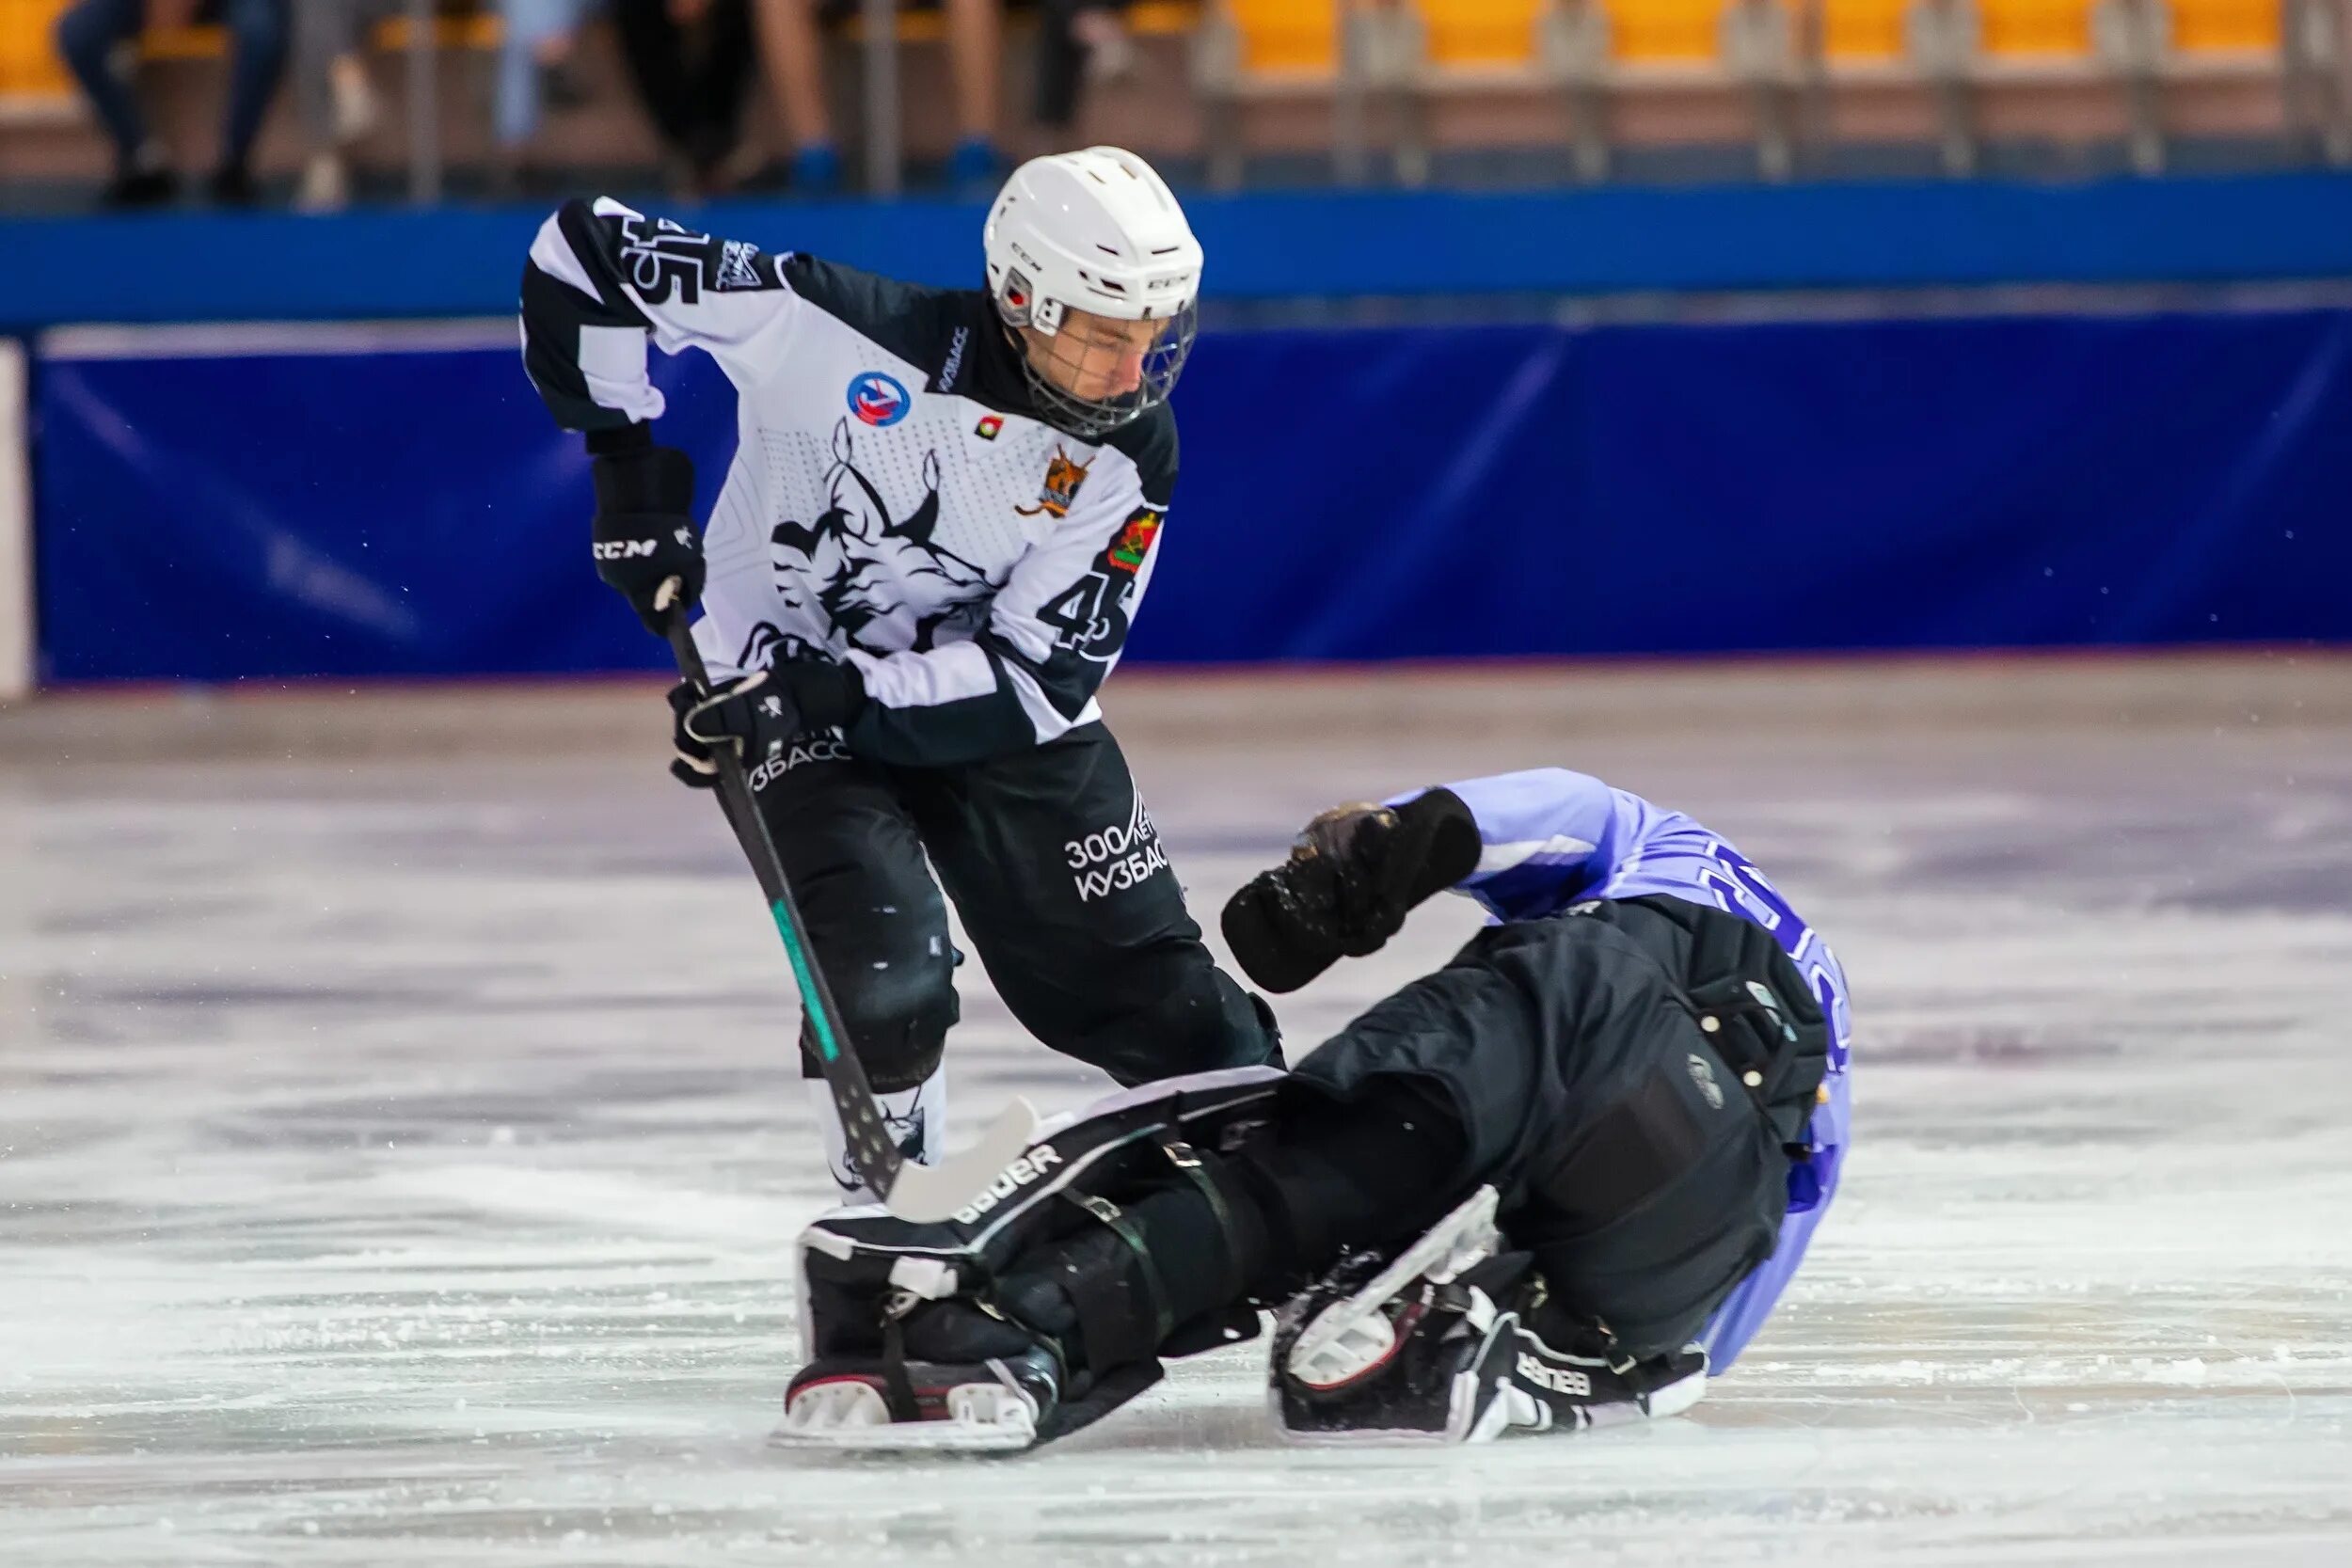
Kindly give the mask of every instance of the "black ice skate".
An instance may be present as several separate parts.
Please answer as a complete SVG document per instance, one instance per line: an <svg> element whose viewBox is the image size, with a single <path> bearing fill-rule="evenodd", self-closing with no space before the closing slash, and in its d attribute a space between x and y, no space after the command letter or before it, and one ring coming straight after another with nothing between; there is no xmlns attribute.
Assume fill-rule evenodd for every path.
<svg viewBox="0 0 2352 1568"><path fill-rule="evenodd" d="M785 1421L771 1439L778 1445L862 1449L957 1449L975 1452L1021 1450L1080 1430L1153 1385L1161 1374L1156 1360L1134 1364L1099 1379L1073 1366L1060 1342L966 1301L925 1302L905 1298L880 1356L822 1356L801 1370L787 1388Z"/></svg>
<svg viewBox="0 0 2352 1568"><path fill-rule="evenodd" d="M1522 1320L1541 1304L1543 1288L1526 1254L1497 1253L1493 1190L1485 1188L1390 1263L1365 1253L1348 1259L1285 1307L1278 1326L1270 1369L1269 1403L1286 1437L1299 1443L1486 1441L1511 1431L1579 1430L1680 1413L1705 1395L1707 1354L1694 1344L1673 1355L1639 1360L1617 1354L1604 1328L1580 1326L1565 1345L1555 1345Z"/></svg>
<svg viewBox="0 0 2352 1568"><path fill-rule="evenodd" d="M1039 1346L1012 1354L957 1363L840 1357L812 1362L794 1376L786 1396L784 1422L771 1439L780 1445L869 1449L959 1449L970 1451L1014 1451L1031 1447L1055 1427L1063 1372L1051 1349Z"/></svg>

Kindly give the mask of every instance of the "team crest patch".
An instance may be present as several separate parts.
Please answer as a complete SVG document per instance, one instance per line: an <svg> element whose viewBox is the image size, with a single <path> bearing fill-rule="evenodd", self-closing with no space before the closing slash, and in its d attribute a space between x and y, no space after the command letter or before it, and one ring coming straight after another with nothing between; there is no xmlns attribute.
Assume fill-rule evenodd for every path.
<svg viewBox="0 0 2352 1568"><path fill-rule="evenodd" d="M1001 417L992 414L981 417L975 427L975 433L980 439L993 441L1001 432L1003 425L1003 420Z"/></svg>
<svg viewBox="0 0 2352 1568"><path fill-rule="evenodd" d="M740 241L723 241L722 245L714 285L721 292L760 291L770 286L758 264L760 259L756 248L749 243Z"/></svg>
<svg viewBox="0 0 2352 1568"><path fill-rule="evenodd" d="M1065 518L1073 506L1091 465L1081 464L1069 457L1065 451L1057 447L1049 463L1038 506L1014 509L1018 515L1028 516L1048 514L1057 518Z"/></svg>
<svg viewBox="0 0 2352 1568"><path fill-rule="evenodd" d="M1138 573L1152 546L1163 520L1163 513L1150 508L1140 509L1129 517L1120 534L1107 552L1107 562L1111 568L1132 574Z"/></svg>
<svg viewBox="0 0 2352 1568"><path fill-rule="evenodd" d="M903 420L911 409L911 399L905 387L896 379L882 372L868 372L856 376L849 385L847 395L848 407L862 422L874 427L888 427Z"/></svg>

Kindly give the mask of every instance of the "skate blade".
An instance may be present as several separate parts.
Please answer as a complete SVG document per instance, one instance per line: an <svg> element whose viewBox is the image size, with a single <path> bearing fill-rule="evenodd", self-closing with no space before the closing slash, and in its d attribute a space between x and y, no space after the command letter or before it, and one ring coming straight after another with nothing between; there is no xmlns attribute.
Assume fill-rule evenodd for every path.
<svg viewBox="0 0 2352 1568"><path fill-rule="evenodd" d="M1317 1380L1309 1375L1330 1350L1379 1311L1385 1303L1411 1281L1425 1275L1434 1279L1447 1279L1491 1253L1494 1243L1493 1220L1498 1199L1494 1187L1483 1186L1352 1296L1327 1306L1304 1325L1284 1364L1291 1373L1311 1384Z"/></svg>
<svg viewBox="0 0 2352 1568"><path fill-rule="evenodd" d="M999 1385L976 1383L952 1389L945 1396L948 1414L937 1419L893 1421L881 1391L862 1381L846 1380L803 1389L787 1406L784 1423L770 1435L771 1447L848 1451L931 1451L1008 1452L1028 1449L1037 1442L1035 1407L1025 1394Z"/></svg>

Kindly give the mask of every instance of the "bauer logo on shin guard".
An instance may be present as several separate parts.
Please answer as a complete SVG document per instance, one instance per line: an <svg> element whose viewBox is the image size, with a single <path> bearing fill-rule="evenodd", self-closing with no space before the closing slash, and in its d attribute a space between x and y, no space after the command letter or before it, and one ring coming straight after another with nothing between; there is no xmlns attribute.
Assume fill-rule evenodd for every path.
<svg viewBox="0 0 2352 1568"><path fill-rule="evenodd" d="M1517 1357L1517 1374L1523 1382L1571 1398L1589 1398L1594 1391L1590 1377L1581 1371L1549 1366L1531 1353L1519 1352Z"/></svg>
<svg viewBox="0 0 2352 1568"><path fill-rule="evenodd" d="M968 1225L975 1223L1008 1197L1037 1180L1052 1168L1063 1163L1061 1158L1050 1145L1039 1145L1014 1160L994 1177L986 1191L976 1196L972 1202L955 1212L956 1222Z"/></svg>

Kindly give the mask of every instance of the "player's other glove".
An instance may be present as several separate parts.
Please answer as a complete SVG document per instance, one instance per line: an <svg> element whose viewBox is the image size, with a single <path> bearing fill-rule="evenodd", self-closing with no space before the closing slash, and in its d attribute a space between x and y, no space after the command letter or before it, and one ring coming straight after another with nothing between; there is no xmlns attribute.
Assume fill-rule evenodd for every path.
<svg viewBox="0 0 2352 1568"><path fill-rule="evenodd" d="M691 461L684 452L654 444L640 425L624 431L593 435L590 439L596 506L593 528L595 566L600 578L626 598L649 631L663 636L668 616L690 607L700 597L706 578L702 543L691 517L694 478ZM675 600L664 600L661 586L674 578L681 584Z"/></svg>
<svg viewBox="0 0 2352 1568"><path fill-rule="evenodd" d="M1309 822L1284 863L1261 873L1231 898L1222 914L1222 928L1238 962L1255 984L1283 993L1304 986L1342 957L1361 957L1381 948L1417 904L1469 876L1475 868L1482 847L1475 819L1458 797L1439 787L1396 808L1359 804L1332 808Z"/></svg>
<svg viewBox="0 0 2352 1568"><path fill-rule="evenodd" d="M678 682L667 694L674 717L672 775L691 787L708 789L717 784L716 750L731 750L743 760L755 793L781 771L767 765L786 755L795 739L849 723L865 699L862 678L854 667L812 660L790 660L706 691L689 681Z"/></svg>

